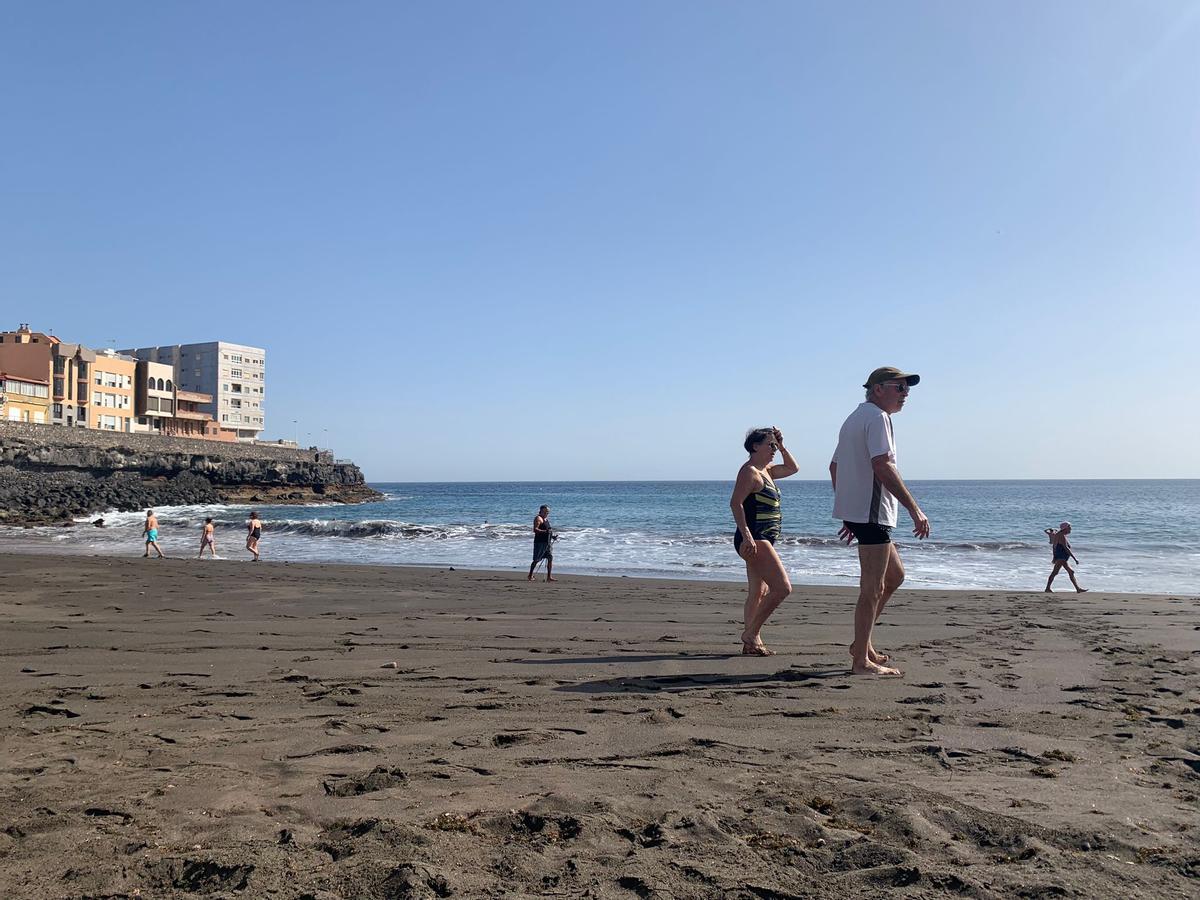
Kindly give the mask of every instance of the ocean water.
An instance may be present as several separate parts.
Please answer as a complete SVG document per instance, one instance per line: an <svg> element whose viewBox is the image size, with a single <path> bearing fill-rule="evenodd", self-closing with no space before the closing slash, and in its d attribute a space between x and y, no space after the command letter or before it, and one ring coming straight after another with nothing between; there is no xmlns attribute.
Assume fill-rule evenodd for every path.
<svg viewBox="0 0 1200 900"><path fill-rule="evenodd" d="M744 578L744 563L732 552L731 482L435 483L376 483L386 499L366 505L256 506L267 525L262 547L266 559L374 564L427 565L525 571L532 554L531 522L540 503L552 506L551 521L560 537L555 546L555 572L737 580ZM1083 480L1079 481L929 481L909 483L933 525L931 539L917 542L903 510L895 534L905 561L909 586L941 588L1041 589L1050 568L1050 549L1042 528L1071 520L1080 583L1094 590L1200 594L1200 480ZM777 548L795 583L844 585L857 583L857 552L836 541L837 524L830 516L832 497L828 482L783 480L784 535ZM143 513L105 513L106 528L93 528L88 517L74 528L0 529L0 546L15 550L140 555ZM247 506L159 508L163 550L170 555L195 555L205 516L216 519L219 556L243 559ZM1063 572L1054 587L1071 590Z"/></svg>

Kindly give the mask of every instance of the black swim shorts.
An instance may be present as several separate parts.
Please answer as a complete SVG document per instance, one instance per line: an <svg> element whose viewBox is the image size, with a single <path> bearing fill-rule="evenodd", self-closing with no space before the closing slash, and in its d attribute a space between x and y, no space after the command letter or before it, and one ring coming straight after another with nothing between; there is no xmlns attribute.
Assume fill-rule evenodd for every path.
<svg viewBox="0 0 1200 900"><path fill-rule="evenodd" d="M891 526L886 526L873 523L864 523L842 522L851 532L860 545L878 545L891 543Z"/></svg>

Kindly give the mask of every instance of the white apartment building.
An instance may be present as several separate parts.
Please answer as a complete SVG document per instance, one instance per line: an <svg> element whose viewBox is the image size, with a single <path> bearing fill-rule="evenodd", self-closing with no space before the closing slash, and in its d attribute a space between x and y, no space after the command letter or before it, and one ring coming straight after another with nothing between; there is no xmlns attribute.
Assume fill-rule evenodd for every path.
<svg viewBox="0 0 1200 900"><path fill-rule="evenodd" d="M240 441L255 440L265 427L265 349L221 341L135 349L126 351L137 358L173 366L175 382L180 390L212 395L212 403L199 407L203 411L209 413L221 427L235 430Z"/></svg>

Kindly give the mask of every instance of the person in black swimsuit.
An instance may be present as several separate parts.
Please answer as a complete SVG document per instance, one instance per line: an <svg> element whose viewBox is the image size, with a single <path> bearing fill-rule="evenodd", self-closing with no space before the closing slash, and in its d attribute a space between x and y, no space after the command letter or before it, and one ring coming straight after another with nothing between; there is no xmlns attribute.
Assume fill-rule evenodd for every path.
<svg viewBox="0 0 1200 900"><path fill-rule="evenodd" d="M246 549L254 555L252 561L259 561L260 556L258 548L259 543L262 533L262 521L258 516L257 511L251 511L249 519L247 523L248 534L247 538Z"/></svg>
<svg viewBox="0 0 1200 900"><path fill-rule="evenodd" d="M527 580L533 581L535 569L542 560L546 560L547 572L546 581L557 581L552 576L553 555L552 544L554 537L549 518L550 508L543 504L534 520L533 525L534 537L533 558Z"/></svg>
<svg viewBox="0 0 1200 900"><path fill-rule="evenodd" d="M791 592L791 582L774 546L782 530L781 498L775 480L795 474L799 467L784 445L782 434L776 427L753 429L747 435L743 445L751 457L739 470L729 505L737 528L733 537L734 549L746 562L748 593L744 608L743 655L767 656L775 654L762 643L761 630L767 619ZM777 451L782 455L783 464L770 465Z"/></svg>
<svg viewBox="0 0 1200 900"><path fill-rule="evenodd" d="M1051 585L1060 570L1065 568L1071 581L1077 592L1083 593L1087 590L1079 586L1074 571L1069 564L1069 560L1074 559L1077 565L1078 561L1074 554L1067 537L1071 532L1072 528L1070 522L1063 522L1057 531L1052 528L1048 528L1043 531L1049 538L1052 548L1052 555L1053 567L1044 592L1052 592Z"/></svg>

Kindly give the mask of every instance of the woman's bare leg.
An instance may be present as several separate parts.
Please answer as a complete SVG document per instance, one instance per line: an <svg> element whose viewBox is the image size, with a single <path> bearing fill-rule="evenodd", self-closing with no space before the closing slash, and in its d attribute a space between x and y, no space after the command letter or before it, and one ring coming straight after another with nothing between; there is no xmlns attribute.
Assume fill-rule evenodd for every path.
<svg viewBox="0 0 1200 900"><path fill-rule="evenodd" d="M757 541L757 553L752 557L747 559L748 566L767 588L751 617L746 622L746 626L742 636L745 646L766 649L761 638L761 629L767 620L791 592L791 584L783 564L773 546L768 541Z"/></svg>
<svg viewBox="0 0 1200 900"><path fill-rule="evenodd" d="M1045 590L1045 592L1051 592L1051 584L1064 564L1062 560L1055 560L1053 563L1052 571L1049 576Z"/></svg>

